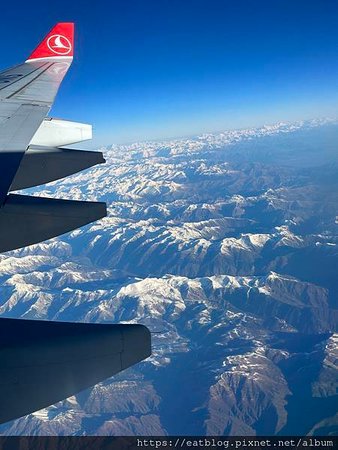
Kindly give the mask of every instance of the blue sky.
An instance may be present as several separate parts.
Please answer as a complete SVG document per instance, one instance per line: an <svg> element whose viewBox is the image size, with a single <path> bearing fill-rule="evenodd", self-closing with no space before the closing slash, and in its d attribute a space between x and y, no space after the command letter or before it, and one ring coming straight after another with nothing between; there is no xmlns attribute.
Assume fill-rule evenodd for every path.
<svg viewBox="0 0 338 450"><path fill-rule="evenodd" d="M13 3L13 7L2 7L0 34L3 43L1 61L2 68L21 62L57 21L74 21L76 25L76 56L71 70L64 81L52 111L53 116L93 123L95 131L95 145L194 135L204 132L259 125L278 121L338 115L338 2L334 0L231 0L197 0L39 1Z"/></svg>

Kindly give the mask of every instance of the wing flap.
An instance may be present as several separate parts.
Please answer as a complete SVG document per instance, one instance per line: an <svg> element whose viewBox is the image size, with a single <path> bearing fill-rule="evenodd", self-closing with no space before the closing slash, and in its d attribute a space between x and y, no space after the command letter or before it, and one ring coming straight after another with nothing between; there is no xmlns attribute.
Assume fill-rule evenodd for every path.
<svg viewBox="0 0 338 450"><path fill-rule="evenodd" d="M41 125L31 141L30 146L60 147L70 145L92 139L92 125L84 123L52 118L46 118Z"/></svg>

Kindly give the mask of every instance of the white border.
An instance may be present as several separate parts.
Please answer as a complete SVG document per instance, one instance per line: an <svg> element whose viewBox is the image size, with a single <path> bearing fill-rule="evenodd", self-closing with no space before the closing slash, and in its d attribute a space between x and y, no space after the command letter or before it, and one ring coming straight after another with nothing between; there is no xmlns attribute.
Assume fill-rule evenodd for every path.
<svg viewBox="0 0 338 450"><path fill-rule="evenodd" d="M33 58L27 59L25 62L41 61L44 60L73 60L73 56L45 56L47 57Z"/></svg>

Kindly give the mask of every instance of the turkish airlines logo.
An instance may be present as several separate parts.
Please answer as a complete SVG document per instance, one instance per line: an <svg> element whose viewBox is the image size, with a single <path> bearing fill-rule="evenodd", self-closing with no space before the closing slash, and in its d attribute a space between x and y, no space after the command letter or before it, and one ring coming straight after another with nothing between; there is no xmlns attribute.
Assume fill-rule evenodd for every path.
<svg viewBox="0 0 338 450"><path fill-rule="evenodd" d="M47 41L47 45L50 50L54 53L56 54L65 56L71 52L72 48L71 41L70 43L69 39L62 35L57 34L49 37Z"/></svg>

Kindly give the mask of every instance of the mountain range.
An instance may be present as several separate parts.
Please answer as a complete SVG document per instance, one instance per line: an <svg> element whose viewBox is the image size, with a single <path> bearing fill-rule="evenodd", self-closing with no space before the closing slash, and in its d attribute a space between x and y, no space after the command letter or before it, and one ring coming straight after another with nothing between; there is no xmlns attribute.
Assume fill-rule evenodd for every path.
<svg viewBox="0 0 338 450"><path fill-rule="evenodd" d="M333 118L200 135L192 138L109 146L103 149L107 163L57 182L29 190L33 195L73 199L107 201L109 213L107 218L56 239L0 255L0 316L69 321L108 323L143 323L153 332L153 354L149 359L94 387L55 405L0 427L0 435L333 435L338 433L337 395L338 379L337 323L338 261L338 122Z"/></svg>

